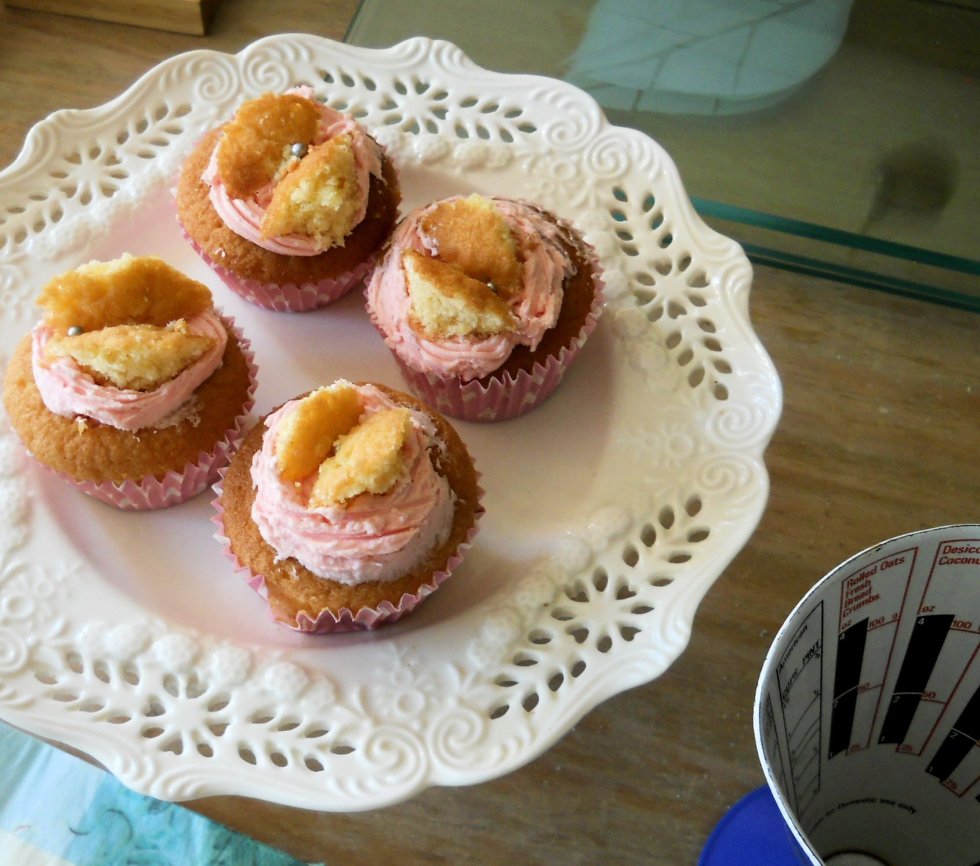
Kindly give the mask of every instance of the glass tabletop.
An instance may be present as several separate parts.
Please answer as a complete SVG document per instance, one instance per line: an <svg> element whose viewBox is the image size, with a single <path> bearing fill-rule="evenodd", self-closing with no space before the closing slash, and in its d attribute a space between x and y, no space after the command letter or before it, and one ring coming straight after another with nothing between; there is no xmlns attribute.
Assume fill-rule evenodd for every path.
<svg viewBox="0 0 980 866"><path fill-rule="evenodd" d="M975 0L924 2L920 0L535 0L398 0L362 0L345 39L356 45L381 48L417 34L454 41L476 64L495 71L536 73L567 80L594 96L613 123L643 130L670 152L699 212L711 225L740 242L754 261L977 311L980 307L980 254L976 235L980 208L980 92L980 7Z"/></svg>

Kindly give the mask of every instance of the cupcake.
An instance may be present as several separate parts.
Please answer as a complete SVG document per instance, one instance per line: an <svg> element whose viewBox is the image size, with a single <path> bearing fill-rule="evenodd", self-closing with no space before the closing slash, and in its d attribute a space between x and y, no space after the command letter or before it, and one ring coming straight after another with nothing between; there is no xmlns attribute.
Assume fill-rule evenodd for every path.
<svg viewBox="0 0 980 866"><path fill-rule="evenodd" d="M172 506L201 492L214 481L240 439L255 387L254 367L248 344L230 321L215 310L209 290L157 258L125 256L109 262L93 262L57 277L42 289L37 301L43 312L42 318L17 346L4 376L3 400L13 428L35 460L90 495L123 509L148 509Z"/></svg>
<svg viewBox="0 0 980 866"><path fill-rule="evenodd" d="M316 101L312 87L301 86L280 94L266 93L243 104L229 122L203 136L183 165L176 190L177 215L185 235L205 261L233 291L264 308L285 311L305 311L331 303L363 282L372 269L376 254L396 222L400 195L396 174L382 147L350 116Z"/></svg>
<svg viewBox="0 0 980 866"><path fill-rule="evenodd" d="M398 619L416 607L447 578L470 543L482 512L477 474L465 446L445 418L408 395L378 385L340 380L279 406L248 433L216 490L218 537L235 564L247 572L249 584L265 597L275 620L303 633L370 629Z"/></svg>
<svg viewBox="0 0 980 866"><path fill-rule="evenodd" d="M521 415L539 404L554 390L595 325L601 309L603 281L596 255L573 228L536 204L506 198L473 195L440 200L410 213L396 228L367 287L368 313L398 362L413 392L446 415L473 421L501 420Z"/></svg>

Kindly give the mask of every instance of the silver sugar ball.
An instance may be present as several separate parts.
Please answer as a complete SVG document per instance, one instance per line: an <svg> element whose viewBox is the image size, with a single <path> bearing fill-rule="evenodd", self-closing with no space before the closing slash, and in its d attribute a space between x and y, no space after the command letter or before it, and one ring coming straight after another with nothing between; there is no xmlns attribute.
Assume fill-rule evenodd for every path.
<svg viewBox="0 0 980 866"><path fill-rule="evenodd" d="M308 147L305 143L297 142L292 144L290 150L293 156L298 158L302 158L308 153Z"/></svg>
<svg viewBox="0 0 980 866"><path fill-rule="evenodd" d="M72 325L67 330L67 335L71 337L80 335L84 332L82 327L77 325Z"/></svg>

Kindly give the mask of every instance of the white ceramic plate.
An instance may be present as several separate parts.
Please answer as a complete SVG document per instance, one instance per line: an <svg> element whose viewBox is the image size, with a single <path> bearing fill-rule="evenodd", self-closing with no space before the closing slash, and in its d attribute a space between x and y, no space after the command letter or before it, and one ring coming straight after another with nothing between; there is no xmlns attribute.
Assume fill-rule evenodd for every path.
<svg viewBox="0 0 980 866"><path fill-rule="evenodd" d="M753 532L768 497L763 452L780 414L779 378L748 322L751 269L738 245L708 229L695 215L668 155L643 134L609 125L588 95L559 81L479 70L453 45L417 38L385 50L365 50L309 35L264 38L235 56L199 50L164 62L111 102L94 110L57 112L31 130L21 155L0 177L0 331L5 358L36 317L31 298L50 276L94 258L155 253L212 287L218 303L251 338L260 370L256 415L286 398L341 376L401 385L396 366L367 320L359 293L311 314L280 314L259 310L234 297L207 271L180 237L169 193L174 174L199 135L231 115L242 99L306 81L331 105L353 111L388 146L400 169L406 209L451 193L476 191L534 198L575 223L596 247L606 268L609 300L602 320L556 394L529 416L496 425L458 424L483 474L487 513L473 548L454 577L412 616L379 632L303 638L271 623L261 602L232 571L212 536L210 495L159 513L122 513L66 488L27 461L6 424L0 431L0 715L13 724L88 752L131 788L168 800L234 793L322 810L360 810L395 802L431 785L472 784L515 768L541 753L598 702L660 676L685 647L699 600Z"/></svg>

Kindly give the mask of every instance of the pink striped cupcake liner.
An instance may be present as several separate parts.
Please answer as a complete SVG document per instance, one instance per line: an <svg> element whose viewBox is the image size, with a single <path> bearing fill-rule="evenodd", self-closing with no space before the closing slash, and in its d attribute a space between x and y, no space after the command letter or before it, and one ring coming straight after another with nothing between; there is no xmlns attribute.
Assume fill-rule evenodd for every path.
<svg viewBox="0 0 980 866"><path fill-rule="evenodd" d="M245 432L245 423L254 404L254 395L257 385L257 368L251 346L231 317L219 316L238 341L249 368L249 384L246 400L240 413L211 450L203 453L180 469L169 471L161 478L150 475L138 480L125 480L121 482L108 482L80 481L64 473L49 469L53 474L90 496L122 510L152 510L172 507L198 495L215 482L223 468L227 467Z"/></svg>
<svg viewBox="0 0 980 866"><path fill-rule="evenodd" d="M462 560L466 552L472 545L484 509L478 504L473 526L442 568L438 571L414 593L403 593L397 605L386 600L377 607L363 607L356 610L346 607L336 610L325 609L318 612L299 611L294 622L277 619L270 609L270 617L280 624L300 633L309 634L324 634L357 631L369 631L397 621L415 609L447 580ZM268 599L265 577L254 572L241 562L232 549L225 530L221 480L228 469L224 466L219 474L220 478L213 488L216 495L212 503L216 513L210 518L217 528L214 537L221 545L224 555L231 563L235 572L244 575L247 585L264 599ZM482 500L483 490L478 487L478 495Z"/></svg>
<svg viewBox="0 0 980 866"><path fill-rule="evenodd" d="M394 348L390 346L407 384L419 398L442 414L461 420L480 422L504 421L525 414L544 402L557 388L571 363L577 356L595 327L602 312L604 283L594 250L588 246L590 255L587 263L595 276L595 293L592 305L578 334L555 355L548 357L544 363L536 363L530 371L522 370L516 374L504 373L467 381L454 377L443 377L414 369L402 359ZM384 338L384 333L373 314L369 312L372 321Z"/></svg>
<svg viewBox="0 0 980 866"><path fill-rule="evenodd" d="M268 310L280 312L308 312L336 301L355 288L363 284L373 270L376 257L374 253L349 271L335 278L297 283L274 283L239 277L211 257L182 229L184 236L202 259L230 290L251 303Z"/></svg>

